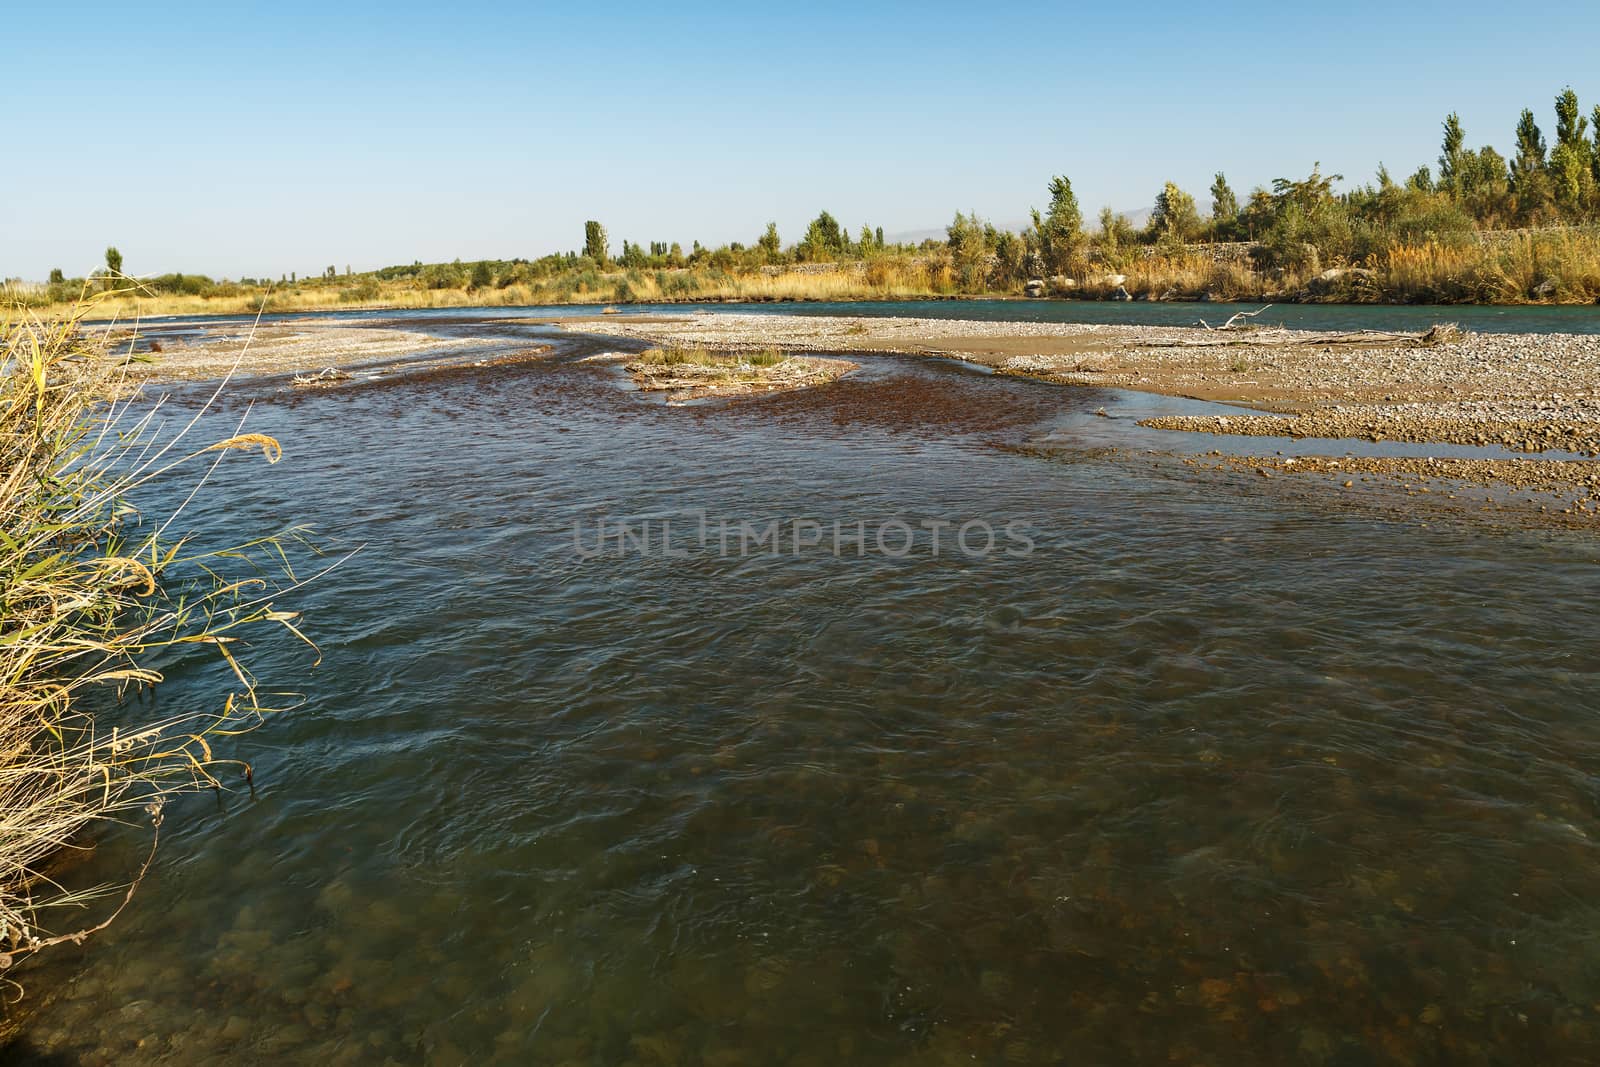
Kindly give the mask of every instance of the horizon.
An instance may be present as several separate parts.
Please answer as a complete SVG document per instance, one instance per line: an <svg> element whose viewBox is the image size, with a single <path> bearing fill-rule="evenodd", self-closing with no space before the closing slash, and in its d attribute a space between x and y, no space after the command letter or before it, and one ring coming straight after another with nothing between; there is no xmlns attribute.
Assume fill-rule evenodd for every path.
<svg viewBox="0 0 1600 1067"><path fill-rule="evenodd" d="M48 162L49 181L10 168L0 275L39 282L55 267L74 277L99 267L108 244L121 249L129 275L180 273L267 278L422 262L528 259L581 248L584 220L602 221L612 242L752 243L770 220L788 245L825 209L853 233L865 222L892 236L940 228L959 210L1008 226L1047 203L1051 175L1068 175L1090 222L1102 207L1138 212L1172 179L1208 210L1207 186L1220 169L1239 193L1320 167L1365 185L1384 163L1398 180L1435 160L1444 115L1459 112L1471 147L1488 144L1507 155L1518 113L1527 106L1550 137L1553 97L1570 83L1587 110L1600 100L1600 83L1580 81L1600 12L1563 13L1563 34L1525 55L1503 52L1502 16L1484 4L1466 5L1444 25L1431 15L1357 3L1333 19L1243 3L1206 26L1185 26L1171 3L1152 6L1130 36L1128 22L1101 11L968 16L950 3L863 10L833 5L753 16L720 5L612 10L607 18L543 8L432 25L411 5L325 14L296 3L272 9L273 24L179 4L154 13L91 5L66 34L41 12L20 13L20 37L45 42L15 61L12 83L42 88L14 121L14 139ZM1244 59L1231 76L1195 68ZM987 73L979 48L1009 73L1003 80ZM1209 78L1203 107L1186 88ZM1325 60L1339 78L1307 76ZM1397 69L1396 85L1370 83Z"/></svg>

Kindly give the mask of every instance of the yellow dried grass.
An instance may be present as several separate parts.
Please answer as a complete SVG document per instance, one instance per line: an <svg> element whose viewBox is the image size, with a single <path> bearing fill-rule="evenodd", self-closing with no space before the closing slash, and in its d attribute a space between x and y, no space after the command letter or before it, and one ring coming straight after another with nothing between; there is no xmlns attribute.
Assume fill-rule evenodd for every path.
<svg viewBox="0 0 1600 1067"><path fill-rule="evenodd" d="M291 613L278 610L272 600L301 584L286 566L285 548L299 533L265 537L222 551L199 551L169 532L176 514L148 522L128 503L135 491L211 450L259 449L273 463L282 452L276 439L243 432L204 448L185 449L194 420L174 436L157 433L154 404L138 415L133 400L105 400L124 393L119 360L81 326L88 306L60 319L0 308L0 973L43 947L81 939L100 929L125 907L148 864L135 872L108 916L84 894L67 891L46 876L52 857L107 821L143 821L150 827L153 850L166 800L182 791L224 785L221 774L246 765L217 755L208 739L250 730L268 709L248 671L228 647L244 629L268 622L303 637ZM131 726L116 699L162 680L151 659L161 650L204 645L219 651L239 683L233 692L219 695L214 709ZM247 560L252 577L228 578L228 565Z"/></svg>

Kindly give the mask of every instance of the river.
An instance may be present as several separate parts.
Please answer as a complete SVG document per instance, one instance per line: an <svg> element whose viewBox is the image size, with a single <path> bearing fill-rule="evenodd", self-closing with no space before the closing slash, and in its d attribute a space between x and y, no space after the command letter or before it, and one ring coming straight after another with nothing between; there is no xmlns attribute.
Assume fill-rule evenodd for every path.
<svg viewBox="0 0 1600 1067"><path fill-rule="evenodd" d="M294 599L324 657L317 667L292 639L265 634L247 655L266 687L302 691L305 702L229 745L253 764L257 796L192 797L170 808L155 870L112 930L25 969L23 1063L733 1064L1579 1062L1599 1055L1600 667L1592 639L1600 547L1590 532L1534 531L1465 518L1420 522L1105 449L1083 418L1107 397L913 357L862 357L862 372L816 392L671 408L628 390L587 339L528 325L510 332L558 345L551 358L301 394L241 382L218 419L254 402L249 428L283 438L280 465L231 458L190 518L205 542L307 522L329 548L362 550ZM228 689L225 667L191 657L140 714L198 706ZM144 836L113 833L73 880L112 880L138 866ZM1149 304L1117 314L1198 316L1206 308ZM1569 330L1596 319L1552 308ZM1007 313L1087 305L1004 304Z"/></svg>

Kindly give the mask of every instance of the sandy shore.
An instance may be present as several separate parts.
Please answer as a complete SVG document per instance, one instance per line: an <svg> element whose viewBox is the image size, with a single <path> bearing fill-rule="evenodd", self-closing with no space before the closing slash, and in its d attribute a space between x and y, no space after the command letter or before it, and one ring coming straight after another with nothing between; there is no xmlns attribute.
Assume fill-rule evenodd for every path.
<svg viewBox="0 0 1600 1067"><path fill-rule="evenodd" d="M1600 453L1600 335L1461 335L1427 343L1414 335L1327 333L1281 329L1216 331L1199 328L781 315L699 314L672 320L631 321L626 315L572 325L576 330L670 344L735 349L776 346L790 351L889 352L956 357L1014 374L1074 385L1120 388L1248 406L1264 413L1239 417L1173 416L1145 420L1152 428L1215 433L1399 441L1495 447L1513 452ZM1337 473L1342 470L1455 479L1574 494L1569 511L1586 510L1596 465L1545 458L1533 461L1486 458L1447 461L1375 457L1344 467L1240 456L1232 461L1269 471Z"/></svg>

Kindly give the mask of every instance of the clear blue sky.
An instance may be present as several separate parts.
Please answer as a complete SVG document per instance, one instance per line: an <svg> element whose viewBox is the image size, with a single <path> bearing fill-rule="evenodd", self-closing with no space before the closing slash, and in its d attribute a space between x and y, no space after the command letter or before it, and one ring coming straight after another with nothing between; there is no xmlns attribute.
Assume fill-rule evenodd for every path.
<svg viewBox="0 0 1600 1067"><path fill-rule="evenodd" d="M752 242L770 218L788 243L824 207L855 231L865 221L890 233L942 226L958 208L1010 223L1043 203L1051 174L1071 176L1086 212L1145 207L1168 178L1205 200L1212 173L1222 168L1239 192L1313 165L1366 182L1381 159L1399 177L1435 159L1443 115L1459 110L1470 142L1508 150L1519 109L1532 106L1550 137L1554 94L1571 83L1587 111L1600 97L1600 5L1453 3L948 3L584 3L495 5L394 2L379 4L19 4L6 14L6 162L0 169L0 275L42 279L52 266L83 274L115 243L130 273L181 271L237 276L455 259L530 257L581 246L584 219L602 219L613 241Z"/></svg>

